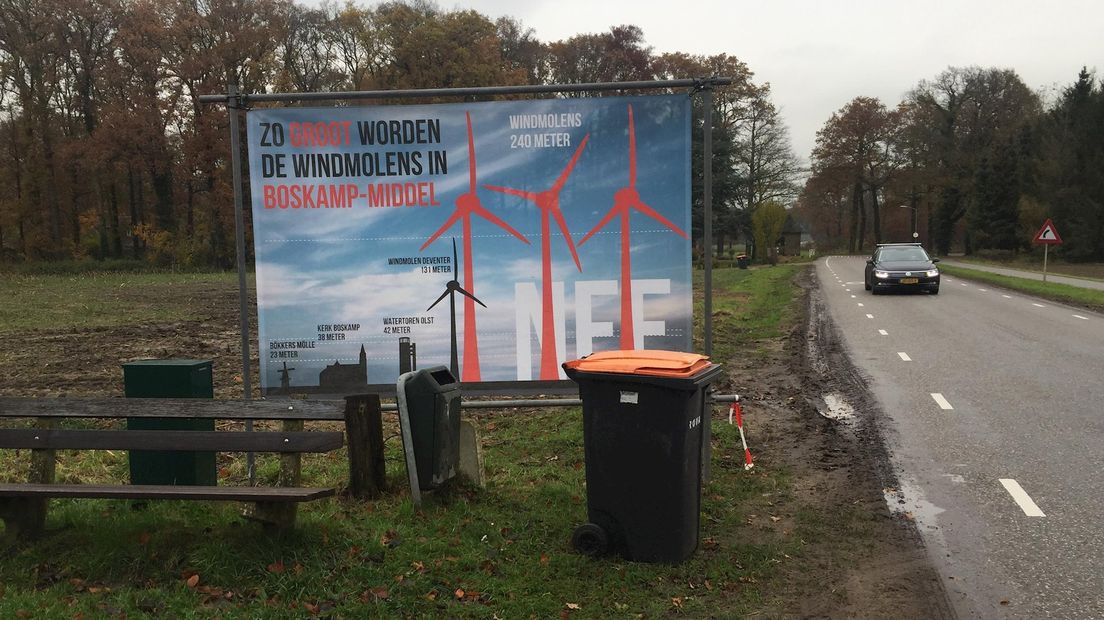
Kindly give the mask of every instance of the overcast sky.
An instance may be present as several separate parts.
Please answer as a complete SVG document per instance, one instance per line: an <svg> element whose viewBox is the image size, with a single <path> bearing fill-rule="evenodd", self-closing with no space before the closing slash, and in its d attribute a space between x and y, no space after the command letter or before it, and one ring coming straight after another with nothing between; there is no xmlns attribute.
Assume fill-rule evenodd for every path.
<svg viewBox="0 0 1104 620"><path fill-rule="evenodd" d="M774 99L790 129L795 152L806 160L815 142L815 133L832 114L856 96L875 96L891 107L922 79L931 79L950 65L1013 68L1030 88L1050 94L1074 81L1081 66L1104 70L1104 0L929 0L925 2L895 0L687 0L664 2L607 0L437 0L441 9L472 8L492 18L509 15L519 19L547 43L577 34L602 32L614 25L631 24L639 26L656 53L676 51L704 55L728 53L749 64L757 82L770 82Z"/></svg>

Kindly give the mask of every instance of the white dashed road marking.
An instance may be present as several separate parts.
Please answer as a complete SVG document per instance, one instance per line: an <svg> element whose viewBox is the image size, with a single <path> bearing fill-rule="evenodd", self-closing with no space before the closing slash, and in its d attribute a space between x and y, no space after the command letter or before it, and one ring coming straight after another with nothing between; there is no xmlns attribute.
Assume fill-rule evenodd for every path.
<svg viewBox="0 0 1104 620"><path fill-rule="evenodd" d="M1045 305L1037 303L1033 303L1032 305L1038 307L1043 308L1047 307Z"/></svg>
<svg viewBox="0 0 1104 620"><path fill-rule="evenodd" d="M1008 295L1002 294L1002 297L1008 299L1012 299L1012 297Z"/></svg>
<svg viewBox="0 0 1104 620"><path fill-rule="evenodd" d="M1074 314L1073 317L1083 320L1089 320L1088 318L1080 315Z"/></svg>
<svg viewBox="0 0 1104 620"><path fill-rule="evenodd" d="M883 329L879 329L878 331L880 335L884 336L888 336L888 332L887 331Z"/></svg>
<svg viewBox="0 0 1104 620"><path fill-rule="evenodd" d="M913 360L904 352L897 352L898 356L900 357L902 361L908 362Z"/></svg>
<svg viewBox="0 0 1104 620"><path fill-rule="evenodd" d="M979 289L980 292L988 292L987 289Z"/></svg>
<svg viewBox="0 0 1104 620"><path fill-rule="evenodd" d="M953 408L944 396L940 393L931 393L930 395L943 410L953 410Z"/></svg>
<svg viewBox="0 0 1104 620"><path fill-rule="evenodd" d="M859 307L864 307L864 304L860 302L856 305Z"/></svg>
<svg viewBox="0 0 1104 620"><path fill-rule="evenodd" d="M868 313L866 316L868 319L872 319L874 318L873 315Z"/></svg>
<svg viewBox="0 0 1104 620"><path fill-rule="evenodd" d="M1015 479L1000 479L1000 482L1027 516L1032 517L1044 517L1045 515Z"/></svg>

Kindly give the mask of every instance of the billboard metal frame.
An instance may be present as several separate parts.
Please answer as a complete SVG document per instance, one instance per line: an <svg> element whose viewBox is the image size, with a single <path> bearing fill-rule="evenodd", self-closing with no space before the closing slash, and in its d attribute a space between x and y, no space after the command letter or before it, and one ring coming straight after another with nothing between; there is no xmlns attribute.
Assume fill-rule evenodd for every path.
<svg viewBox="0 0 1104 620"><path fill-rule="evenodd" d="M308 102L460 97L465 98L529 94L529 95L643 90L667 90L688 89L691 97L701 92L704 115L703 140L703 236L704 296L703 351L706 356L712 354L712 263L710 250L712 246L712 108L714 87L731 85L732 78L715 76L691 79L510 86L330 92L278 93L241 93L237 84L229 84L225 94L200 95L199 104L223 104L228 108L234 201L236 252L239 292L239 312L242 358L242 381L245 401L252 398L250 358L250 337L246 272L240 112L250 109L251 104L265 102Z"/></svg>

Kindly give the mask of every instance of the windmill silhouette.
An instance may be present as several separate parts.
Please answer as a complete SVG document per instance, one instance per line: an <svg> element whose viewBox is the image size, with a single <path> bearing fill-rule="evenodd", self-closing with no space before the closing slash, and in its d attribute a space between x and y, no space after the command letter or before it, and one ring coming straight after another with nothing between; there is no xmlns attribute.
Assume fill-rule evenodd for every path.
<svg viewBox="0 0 1104 620"><path fill-rule="evenodd" d="M536 204L541 211L542 259L542 316L540 380L556 380L559 376L559 367L556 355L555 323L553 314L550 233L550 215L554 217L566 241L577 268L581 273L581 266L576 249L559 206L559 194L577 162L589 138L588 133L580 143L571 159L550 189L539 192L533 192L498 186L483 185L489 190L523 198Z"/></svg>
<svg viewBox="0 0 1104 620"><path fill-rule="evenodd" d="M636 144L633 111L629 104L628 111L629 145L629 184L615 192L613 208L580 240L579 245L583 245L600 229L610 222L615 215L620 215L621 271L621 299L620 348L624 350L635 349L634 326L632 308L631 271L630 215L633 209L658 221L682 237L687 239L687 233L642 201L636 187Z"/></svg>
<svg viewBox="0 0 1104 620"><path fill-rule="evenodd" d="M486 308L486 305L469 292L460 286L459 282L456 278L456 266L457 262L455 237L453 241L454 256L452 273L454 277L447 282L445 290L427 309L427 313L448 295L450 307L450 334L451 338L450 347L450 368L454 377L459 377L456 320L455 293L460 292L466 300L470 300Z"/></svg>
<svg viewBox="0 0 1104 620"><path fill-rule="evenodd" d="M463 243L465 252L464 275L464 289L458 289L465 293L464 306L464 361L462 381L481 381L479 360L475 310L474 283L472 257L472 240L471 221L473 213L502 228L526 244L530 243L527 238L504 221L483 207L476 192L476 161L473 132L470 113L466 113L469 162L469 190L456 198L456 209L441 227L423 243L419 250L423 251L458 220L462 220ZM454 346L453 353L455 358L455 329L453 329ZM454 262L453 272L455 281L456 267ZM457 370L454 362L453 371Z"/></svg>
<svg viewBox="0 0 1104 620"><path fill-rule="evenodd" d="M286 394L290 393L290 372L296 369L293 367L288 369L286 361L284 361L282 369L278 369L277 371L280 375L281 390Z"/></svg>

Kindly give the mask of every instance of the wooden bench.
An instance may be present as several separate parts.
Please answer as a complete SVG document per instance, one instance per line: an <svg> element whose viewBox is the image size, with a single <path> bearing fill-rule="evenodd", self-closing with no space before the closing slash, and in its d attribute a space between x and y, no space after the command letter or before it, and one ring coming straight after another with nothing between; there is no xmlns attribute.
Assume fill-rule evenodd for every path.
<svg viewBox="0 0 1104 620"><path fill-rule="evenodd" d="M144 500L172 499L181 500L236 501L252 503L243 515L276 531L293 527L298 503L335 495L335 487L300 487L302 453L324 453L342 448L346 432L349 436L350 492L356 497L374 497L384 486L383 446L379 396L367 395L327 401L220 401L204 399L42 399L0 398L0 418L34 418L35 428L0 428L0 448L31 450L31 465L27 483L0 484L0 517L5 521L7 537L34 538L42 534L50 498L88 498ZM199 486L54 484L56 450L128 450L280 453L280 469L276 486ZM280 420L281 430L246 431L136 430L119 429L95 430L58 428L62 420L85 418L107 419L156 418L242 420ZM346 431L304 431L304 421L345 421Z"/></svg>

